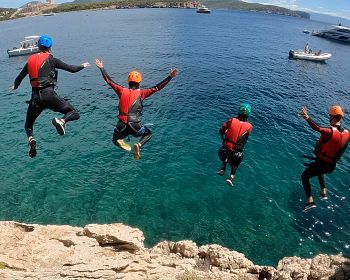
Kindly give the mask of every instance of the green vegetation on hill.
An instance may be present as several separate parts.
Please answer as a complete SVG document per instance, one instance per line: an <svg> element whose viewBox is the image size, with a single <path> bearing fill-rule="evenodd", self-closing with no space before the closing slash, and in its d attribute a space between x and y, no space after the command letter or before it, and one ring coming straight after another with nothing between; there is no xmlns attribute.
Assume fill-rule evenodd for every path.
<svg viewBox="0 0 350 280"><path fill-rule="evenodd" d="M0 8L0 21L7 20L11 17L11 16L16 10L16 9Z"/></svg>
<svg viewBox="0 0 350 280"><path fill-rule="evenodd" d="M174 1L168 0L121 0L114 1L92 2L72 3L66 4L62 4L48 11L51 11L55 13L64 12L95 9L99 9L118 8L116 9L125 8L140 8L163 7L170 7L168 8L174 7L193 8L197 7L198 3L194 2L187 1L181 0Z"/></svg>
<svg viewBox="0 0 350 280"><path fill-rule="evenodd" d="M209 7L212 8L230 9L234 9L254 11L259 11L269 13L278 14L298 17L310 19L310 14L300 11L296 11L281 7L272 5L267 5L255 3L250 3L237 0L205 0L203 3Z"/></svg>

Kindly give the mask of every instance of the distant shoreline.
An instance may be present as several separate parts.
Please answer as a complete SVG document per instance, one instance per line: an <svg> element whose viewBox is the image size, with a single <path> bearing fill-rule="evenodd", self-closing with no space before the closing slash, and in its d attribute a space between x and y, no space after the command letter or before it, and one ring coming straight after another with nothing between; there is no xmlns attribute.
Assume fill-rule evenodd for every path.
<svg viewBox="0 0 350 280"><path fill-rule="evenodd" d="M121 1L99 2L95 2L68 4L50 5L46 4L32 5L26 4L28 5L21 9L14 9L0 8L0 21L8 20L25 17L38 16L48 13L57 13L78 11L91 10L103 10L124 9L147 8L169 8L192 9L196 9L203 5L198 1L182 1L172 2L169 0L160 1L154 0L143 0L133 1L123 0ZM204 3L210 8L215 9L222 9L237 10L257 12L263 12L268 14L272 14L310 19L310 14L304 12L291 10L277 6L257 4L252 4L244 2L227 2L220 0L204 1Z"/></svg>

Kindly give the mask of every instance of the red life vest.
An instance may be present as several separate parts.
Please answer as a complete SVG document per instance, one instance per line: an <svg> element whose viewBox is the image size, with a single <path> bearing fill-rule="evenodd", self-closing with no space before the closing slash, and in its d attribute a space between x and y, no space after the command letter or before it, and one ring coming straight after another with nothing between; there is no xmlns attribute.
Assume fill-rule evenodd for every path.
<svg viewBox="0 0 350 280"><path fill-rule="evenodd" d="M33 88L43 88L48 86L55 85L57 81L57 72L53 66L49 63L49 58L51 54L47 52L42 52L35 54L31 55L28 59L27 64L28 73L30 78L30 82Z"/></svg>
<svg viewBox="0 0 350 280"><path fill-rule="evenodd" d="M243 122L236 118L232 118L230 124L228 128L225 132L225 138L223 142L223 145L227 148L231 150L243 151L243 148L252 130L252 125L248 122Z"/></svg>
<svg viewBox="0 0 350 280"><path fill-rule="evenodd" d="M119 114L118 116L119 120L125 123L132 122L140 122L141 120L141 115L143 107L142 103L141 90L142 89L133 89L123 88L123 89L120 95L119 106Z"/></svg>
<svg viewBox="0 0 350 280"><path fill-rule="evenodd" d="M316 145L315 152L316 156L323 161L327 162L328 163L335 164L340 158L342 154L345 150L347 147L349 140L349 131L345 130L341 132L336 128L331 126L332 132L331 138L327 141L325 143L325 141L322 135L321 136Z"/></svg>

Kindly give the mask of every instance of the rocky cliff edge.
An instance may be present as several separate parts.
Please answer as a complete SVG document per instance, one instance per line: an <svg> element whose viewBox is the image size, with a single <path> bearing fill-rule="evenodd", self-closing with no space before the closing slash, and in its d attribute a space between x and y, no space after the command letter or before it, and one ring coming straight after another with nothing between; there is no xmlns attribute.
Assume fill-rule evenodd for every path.
<svg viewBox="0 0 350 280"><path fill-rule="evenodd" d="M255 265L242 254L217 245L207 245L198 247L193 241L168 242L164 241L149 249L144 247L144 236L142 231L122 224L88 225L83 228L66 226L26 224L14 222L0 222L0 279L112 279L187 280L227 279L242 280L350 280L350 260L340 255L319 255L311 259L303 259L296 257L288 257L281 260L278 264L277 268Z"/></svg>

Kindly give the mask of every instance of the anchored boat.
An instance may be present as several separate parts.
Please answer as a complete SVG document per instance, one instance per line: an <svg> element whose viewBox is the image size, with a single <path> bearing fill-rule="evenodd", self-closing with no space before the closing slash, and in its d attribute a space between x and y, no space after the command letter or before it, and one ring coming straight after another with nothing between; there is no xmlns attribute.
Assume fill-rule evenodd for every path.
<svg viewBox="0 0 350 280"><path fill-rule="evenodd" d="M348 43L350 43L350 28L340 25L334 25L331 29L318 31L319 32L313 32L312 35L315 36L336 40Z"/></svg>
<svg viewBox="0 0 350 280"><path fill-rule="evenodd" d="M210 14L211 13L211 9L210 11L206 6L202 5L204 6L199 7L197 11L195 12L200 13Z"/></svg>
<svg viewBox="0 0 350 280"><path fill-rule="evenodd" d="M289 58L292 59L299 59L313 61L323 62L331 58L332 57L331 53L324 53L320 51L313 53L303 51L305 50L301 50L293 51L295 50L290 50L289 53Z"/></svg>
<svg viewBox="0 0 350 280"><path fill-rule="evenodd" d="M39 49L37 45L38 39L41 37L39 36L27 36L24 41L20 42L20 46L18 47L14 47L12 50L8 49L7 52L9 56L10 57L15 56L26 55L39 52Z"/></svg>

